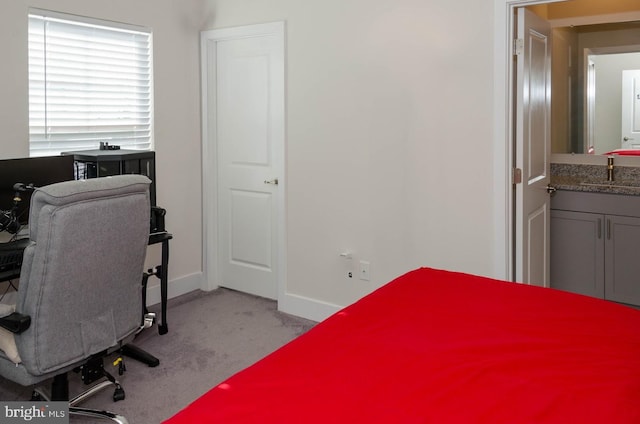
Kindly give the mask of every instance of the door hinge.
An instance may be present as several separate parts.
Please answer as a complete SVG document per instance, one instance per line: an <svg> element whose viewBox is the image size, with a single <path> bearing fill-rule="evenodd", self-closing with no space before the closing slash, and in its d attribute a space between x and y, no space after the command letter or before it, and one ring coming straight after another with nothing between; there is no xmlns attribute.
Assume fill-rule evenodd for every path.
<svg viewBox="0 0 640 424"><path fill-rule="evenodd" d="M522 183L522 170L519 168L513 168L512 173L512 184L515 185Z"/></svg>
<svg viewBox="0 0 640 424"><path fill-rule="evenodd" d="M516 55L521 55L524 49L524 39L518 38L519 39L514 39L513 50L513 54Z"/></svg>

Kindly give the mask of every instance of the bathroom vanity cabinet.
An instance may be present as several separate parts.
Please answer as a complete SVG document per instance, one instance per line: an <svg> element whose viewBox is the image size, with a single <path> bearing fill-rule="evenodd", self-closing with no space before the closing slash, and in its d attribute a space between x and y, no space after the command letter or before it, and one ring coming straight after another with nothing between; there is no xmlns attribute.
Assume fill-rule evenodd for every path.
<svg viewBox="0 0 640 424"><path fill-rule="evenodd" d="M551 199L551 252L550 275L551 287L623 303L640 306L640 189L637 195L626 195L558 190Z"/></svg>

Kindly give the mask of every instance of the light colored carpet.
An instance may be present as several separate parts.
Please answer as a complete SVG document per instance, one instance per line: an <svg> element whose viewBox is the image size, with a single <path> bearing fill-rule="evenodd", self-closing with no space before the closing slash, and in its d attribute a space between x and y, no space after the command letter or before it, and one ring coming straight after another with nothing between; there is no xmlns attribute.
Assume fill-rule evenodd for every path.
<svg viewBox="0 0 640 424"><path fill-rule="evenodd" d="M315 323L311 321L278 312L273 301L221 288L208 293L194 292L169 301L167 324L170 331L164 335L159 335L155 326L142 332L133 343L160 359L160 366L152 368L125 356L127 372L118 378L126 393L126 399L115 403L111 398L114 392L109 388L79 406L110 410L125 416L131 424L153 424L169 418L216 384L258 360L311 328ZM31 390L0 378L0 400L30 400ZM83 387L77 374L69 373L71 397L80 392ZM96 423L105 421L73 417L72 423ZM117 369L106 363L105 368L117 376Z"/></svg>

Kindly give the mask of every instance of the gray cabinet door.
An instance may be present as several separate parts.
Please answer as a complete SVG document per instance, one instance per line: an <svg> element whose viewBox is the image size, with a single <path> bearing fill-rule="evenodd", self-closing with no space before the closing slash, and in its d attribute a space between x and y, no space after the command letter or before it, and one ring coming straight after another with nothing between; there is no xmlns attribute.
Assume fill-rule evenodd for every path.
<svg viewBox="0 0 640 424"><path fill-rule="evenodd" d="M640 305L640 218L606 215L605 242L605 299L628 304Z"/></svg>
<svg viewBox="0 0 640 424"><path fill-rule="evenodd" d="M559 210L551 210L551 234L550 238L551 246L550 281L552 288L563 290L604 299L605 291L605 276L604 241L603 226L605 217L601 214L588 213Z"/></svg>

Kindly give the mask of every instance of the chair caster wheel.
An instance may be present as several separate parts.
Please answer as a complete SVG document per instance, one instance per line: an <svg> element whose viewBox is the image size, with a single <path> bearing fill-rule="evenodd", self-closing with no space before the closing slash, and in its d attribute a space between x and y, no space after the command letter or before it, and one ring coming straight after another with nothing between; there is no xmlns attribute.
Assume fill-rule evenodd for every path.
<svg viewBox="0 0 640 424"><path fill-rule="evenodd" d="M30 400L35 402L44 401L50 401L51 397L47 390L39 387L34 389L31 395L31 399Z"/></svg>
<svg viewBox="0 0 640 424"><path fill-rule="evenodd" d="M113 398L114 402L115 402L126 399L125 398L125 393L122 387L117 387L114 392Z"/></svg>

